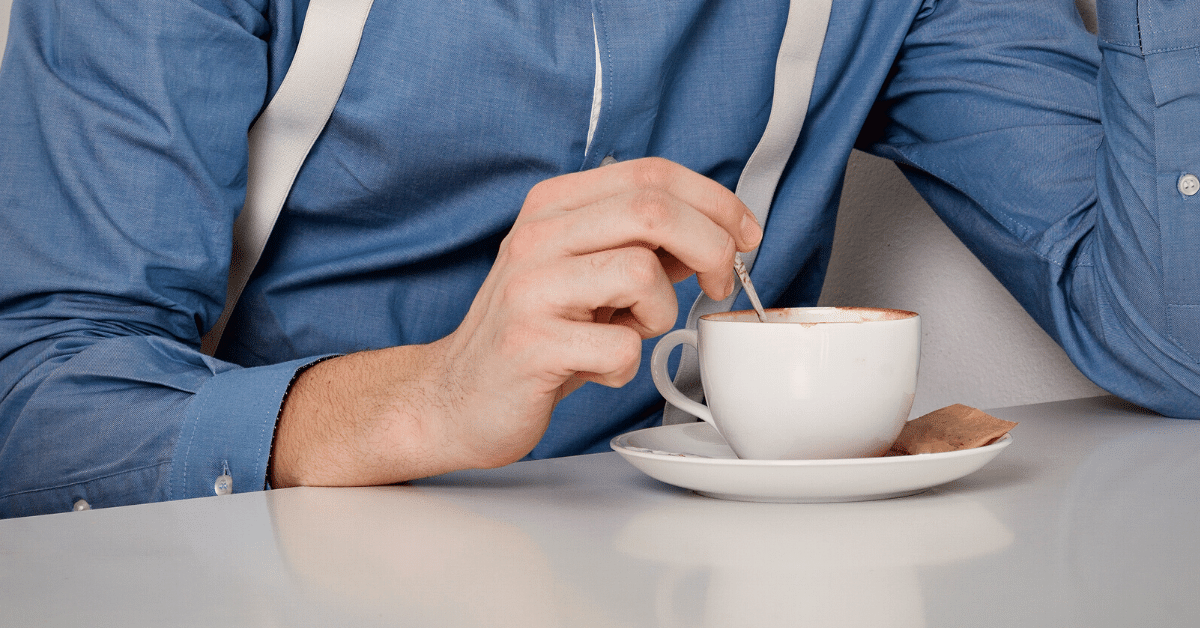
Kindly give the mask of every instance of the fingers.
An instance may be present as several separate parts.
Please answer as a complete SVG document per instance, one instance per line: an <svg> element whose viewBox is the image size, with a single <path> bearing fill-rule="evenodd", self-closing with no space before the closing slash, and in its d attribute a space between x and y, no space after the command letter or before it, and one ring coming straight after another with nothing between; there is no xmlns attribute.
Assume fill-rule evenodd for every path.
<svg viewBox="0 0 1200 628"><path fill-rule="evenodd" d="M507 374L526 374L529 378L543 380L546 391L558 389L564 396L584 381L592 381L606 386L621 387L636 376L640 362L643 336L630 326L615 324L599 324L556 317L521 314L501 326L491 338L493 350L486 354L488 358L497 358L501 364L507 365ZM517 382L515 389L523 384Z"/></svg>
<svg viewBox="0 0 1200 628"><path fill-rule="evenodd" d="M584 382L592 382L611 387L621 387L633 379L638 372L641 358L642 340L640 335L628 327L617 325L598 325L581 322L567 321L543 328L536 333L544 349L530 354L529 359L537 370L554 374L565 383L564 395L571 392ZM544 347L553 347L553 351L545 351Z"/></svg>
<svg viewBox="0 0 1200 628"><path fill-rule="evenodd" d="M564 350L561 358L566 369L578 379L612 387L623 387L636 376L640 362L642 345L640 336L628 327L617 325L590 325L582 323L571 323L563 327L560 342Z"/></svg>
<svg viewBox="0 0 1200 628"><path fill-rule="evenodd" d="M504 363L535 375L541 372L553 388L569 382L571 391L584 380L610 386L622 386L636 375L641 355L641 340L659 335L673 327L678 309L677 297L657 255L646 247L622 247L579 256L566 256L505 276L489 292L487 310L501 314L489 320L498 325L494 354Z"/></svg>
<svg viewBox="0 0 1200 628"><path fill-rule="evenodd" d="M511 303L524 305L524 315L534 318L546 313L573 322L596 323L611 323L630 328L642 338L654 337L671 329L677 316L678 304L671 282L654 252L642 247L624 247L584 255L566 257L551 265L538 268L513 279L506 285L502 298Z"/></svg>
<svg viewBox="0 0 1200 628"><path fill-rule="evenodd" d="M679 281L695 272L701 288L714 299L722 299L731 292L735 283L731 268L735 251L753 249L761 239L761 230L744 204L720 184L681 166L662 159L644 159L553 179L536 186L527 199L526 208L509 238L516 255L577 255L637 244L656 250L671 282Z"/></svg>
<svg viewBox="0 0 1200 628"><path fill-rule="evenodd" d="M760 243L762 232L749 209L729 190L715 181L671 161L659 158L644 158L554 178L537 184L527 197L527 206L536 207L538 212L567 211L588 206L611 197L644 192L659 192L672 196L707 217L732 236L739 251L750 251Z"/></svg>
<svg viewBox="0 0 1200 628"><path fill-rule="evenodd" d="M732 260L738 250L749 250L758 245L762 232L744 204L727 189L712 180L664 159L645 159L557 177L532 189L461 329L464 347L477 341L482 350L465 352L507 365L496 377L539 382L537 395L566 394L584 380L620 387L636 374L641 355L641 340L662 334L673 326L679 309L672 284L695 272L702 288L713 298L725 298L733 288Z"/></svg>
<svg viewBox="0 0 1200 628"><path fill-rule="evenodd" d="M559 245L567 256L623 246L632 243L644 243L654 248L661 248L676 260L697 273L702 287L711 294L719 293L722 298L732 288L730 268L738 243L725 229L674 196L658 191L639 191L608 198L571 212L565 212L550 220L563 224L557 226L560 236ZM607 229L595 229L596 224L607 224Z"/></svg>

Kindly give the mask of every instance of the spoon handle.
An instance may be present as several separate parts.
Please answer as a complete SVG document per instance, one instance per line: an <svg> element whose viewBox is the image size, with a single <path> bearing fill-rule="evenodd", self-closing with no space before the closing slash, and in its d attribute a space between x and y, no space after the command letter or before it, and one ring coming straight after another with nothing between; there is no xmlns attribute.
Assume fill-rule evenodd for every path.
<svg viewBox="0 0 1200 628"><path fill-rule="evenodd" d="M734 269L742 284L758 316L760 322L767 322L765 312L751 280L749 274L739 253L735 253L734 262Z"/></svg>

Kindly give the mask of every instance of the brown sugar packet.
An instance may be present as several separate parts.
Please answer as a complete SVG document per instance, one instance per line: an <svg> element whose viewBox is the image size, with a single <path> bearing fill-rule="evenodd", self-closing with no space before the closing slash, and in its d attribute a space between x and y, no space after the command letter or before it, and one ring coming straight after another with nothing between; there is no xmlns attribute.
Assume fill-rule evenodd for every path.
<svg viewBox="0 0 1200 628"><path fill-rule="evenodd" d="M1000 419L975 408L959 404L955 404L926 414L906 423L898 438L887 455L903 455L944 452L979 447L993 443L1011 430L1017 423Z"/></svg>

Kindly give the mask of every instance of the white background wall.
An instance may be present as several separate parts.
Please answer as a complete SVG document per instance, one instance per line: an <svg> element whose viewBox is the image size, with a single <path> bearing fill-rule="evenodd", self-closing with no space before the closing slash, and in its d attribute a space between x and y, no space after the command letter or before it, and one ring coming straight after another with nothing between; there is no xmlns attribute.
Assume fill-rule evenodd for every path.
<svg viewBox="0 0 1200 628"><path fill-rule="evenodd" d="M1033 321L1001 285L951 233L890 162L855 151L849 161L831 261L821 300L824 305L870 305L913 310L923 315L923 356L913 416L956 402L986 408L1097 395L1104 393L1076 371L1060 348Z"/></svg>
<svg viewBox="0 0 1200 628"><path fill-rule="evenodd" d="M1071 365L1064 354L941 222L891 163L856 152L850 159L829 273L822 297L822 304L872 305L913 310L922 314L924 326L923 361L914 415L957 402L984 408L1091 396L1102 393ZM0 47L6 39L10 0L0 0ZM1095 23L1091 0L1077 0L1085 20Z"/></svg>
<svg viewBox="0 0 1200 628"><path fill-rule="evenodd" d="M6 41L8 29L8 22L9 12L11 5L11 0L0 0L0 51L4 50L4 45Z"/></svg>

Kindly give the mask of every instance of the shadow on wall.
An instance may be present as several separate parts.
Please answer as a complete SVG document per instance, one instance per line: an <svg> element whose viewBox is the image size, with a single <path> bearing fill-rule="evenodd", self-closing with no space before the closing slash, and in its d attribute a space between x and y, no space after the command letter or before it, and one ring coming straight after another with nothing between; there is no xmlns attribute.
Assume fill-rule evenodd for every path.
<svg viewBox="0 0 1200 628"><path fill-rule="evenodd" d="M822 305L867 305L911 310L922 314L923 332L922 363L913 417L953 403L989 408L1100 395L1105 393L1077 371L1063 352L989 272L949 230L890 162L855 151L849 162L830 266L820 301Z"/></svg>

